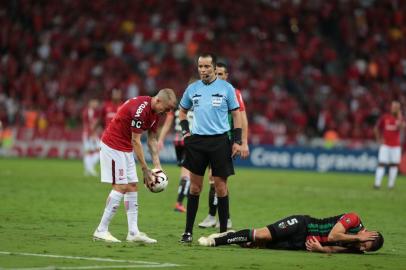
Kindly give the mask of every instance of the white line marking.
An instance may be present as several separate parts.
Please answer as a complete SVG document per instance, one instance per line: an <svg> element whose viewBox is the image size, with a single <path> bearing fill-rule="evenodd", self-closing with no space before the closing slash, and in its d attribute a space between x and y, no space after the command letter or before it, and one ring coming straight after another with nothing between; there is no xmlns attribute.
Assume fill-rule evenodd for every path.
<svg viewBox="0 0 406 270"><path fill-rule="evenodd" d="M146 265L142 264L144 265L115 265L95 266L80 266L74 267L54 266L41 267L31 268L33 267L27 268L0 268L0 269L9 270L54 270L58 269L65 270L76 270L97 269L114 269L119 268L117 269L130 268L155 268L172 267L176 265L170 264L150 265Z"/></svg>
<svg viewBox="0 0 406 270"><path fill-rule="evenodd" d="M15 270L19 269L30 270L39 270L62 269L96 269L119 268L138 268L142 267L149 268L172 267L182 266L180 265L169 263L161 263L145 261L127 260L112 259L108 258L90 257L70 256L60 255L46 254L24 253L14 252L0 251L0 255L11 255L28 256L39 257L58 258L80 260L96 261L105 262L128 263L134 264L138 265L131 265L109 266L91 266L69 267L59 267L53 266L37 268L6 268L10 270L12 269ZM1 269L5 268L0 268Z"/></svg>

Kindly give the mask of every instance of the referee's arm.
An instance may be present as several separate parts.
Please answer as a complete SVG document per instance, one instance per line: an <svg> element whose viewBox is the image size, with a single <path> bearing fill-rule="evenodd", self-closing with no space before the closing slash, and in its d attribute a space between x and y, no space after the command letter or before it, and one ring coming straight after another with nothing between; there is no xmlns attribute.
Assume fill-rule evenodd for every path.
<svg viewBox="0 0 406 270"><path fill-rule="evenodd" d="M233 124L234 128L242 128L241 111L240 113L239 108L236 109L232 111L231 112L233 119Z"/></svg>
<svg viewBox="0 0 406 270"><path fill-rule="evenodd" d="M185 109L181 106L179 106L179 119L180 121L185 120L187 120L187 114L188 110Z"/></svg>
<svg viewBox="0 0 406 270"><path fill-rule="evenodd" d="M182 131L182 134L183 138L190 136L189 124L187 118L187 112L189 111L181 106L179 106L179 119Z"/></svg>
<svg viewBox="0 0 406 270"><path fill-rule="evenodd" d="M241 113L238 108L236 109L231 111L231 112L233 119L234 129L240 129L240 131L242 127L241 114ZM232 157L234 158L237 156L241 155L241 149L242 151L241 144L241 131L240 134L240 138L236 139L239 141L237 142L235 137L234 140L232 147Z"/></svg>

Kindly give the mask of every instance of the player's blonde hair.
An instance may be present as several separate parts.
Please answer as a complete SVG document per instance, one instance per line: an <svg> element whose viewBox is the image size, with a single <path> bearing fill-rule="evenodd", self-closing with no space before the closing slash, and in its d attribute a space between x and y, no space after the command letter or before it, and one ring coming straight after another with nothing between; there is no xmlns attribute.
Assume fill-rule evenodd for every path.
<svg viewBox="0 0 406 270"><path fill-rule="evenodd" d="M175 107L177 103L177 98L175 93L173 89L168 88L164 88L164 89L159 90L158 94L155 96L160 100L165 103L170 104L171 104Z"/></svg>

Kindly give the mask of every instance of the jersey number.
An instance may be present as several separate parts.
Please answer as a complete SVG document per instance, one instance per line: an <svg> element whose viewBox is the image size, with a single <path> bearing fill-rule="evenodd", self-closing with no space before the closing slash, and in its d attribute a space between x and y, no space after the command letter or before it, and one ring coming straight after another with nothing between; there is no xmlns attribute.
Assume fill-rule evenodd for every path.
<svg viewBox="0 0 406 270"><path fill-rule="evenodd" d="M290 225L290 226L298 223L298 220L295 218L291 218L293 219L287 220L287 224Z"/></svg>

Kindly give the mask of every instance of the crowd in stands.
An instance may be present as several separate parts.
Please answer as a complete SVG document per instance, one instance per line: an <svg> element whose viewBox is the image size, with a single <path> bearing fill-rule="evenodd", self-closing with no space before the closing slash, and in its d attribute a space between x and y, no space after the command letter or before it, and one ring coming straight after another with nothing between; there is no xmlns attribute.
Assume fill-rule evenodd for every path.
<svg viewBox="0 0 406 270"><path fill-rule="evenodd" d="M123 89L125 98L141 95L151 95L163 87L174 88L181 95L191 77L197 76L195 65L197 53L204 51L214 52L228 64L233 85L242 90L249 116L251 141L278 145L307 144L311 138L322 136L327 133L355 145L366 140L373 140L373 126L378 116L387 109L391 99L398 99L406 106L406 1L398 0L298 0L284 1L268 0L248 1L149 0L139 1L78 0L46 1L13 0L0 2L0 119L4 126L24 126L45 131L49 128L80 129L81 110L90 98L97 97L103 100L109 97L111 89L117 87Z"/></svg>

